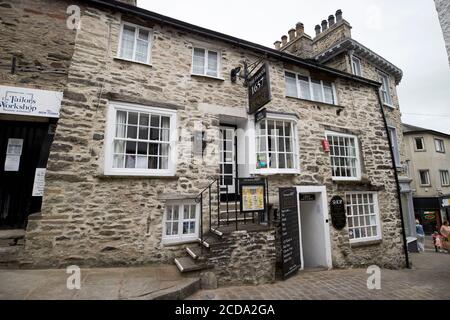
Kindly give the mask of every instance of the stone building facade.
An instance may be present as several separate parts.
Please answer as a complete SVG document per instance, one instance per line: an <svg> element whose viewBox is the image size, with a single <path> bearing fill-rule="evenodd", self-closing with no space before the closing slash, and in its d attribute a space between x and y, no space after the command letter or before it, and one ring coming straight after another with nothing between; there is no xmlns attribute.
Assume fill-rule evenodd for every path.
<svg viewBox="0 0 450 320"><path fill-rule="evenodd" d="M372 62L361 59L362 76L352 74L345 53L321 62L320 53L337 43L333 36L348 37L349 23L339 20L336 33L313 39L294 30L291 41L299 41L290 54L268 48L188 24L119 2L82 1L60 2L61 9L74 4L80 8L80 29L68 32L66 27L60 40L65 39L70 46L70 65L59 90L63 90L63 98L55 135L48 159L42 209L28 217L22 263L28 266L63 266L74 263L85 266L132 265L150 263L169 263L182 258L189 243L198 242L199 228L208 229L207 214L200 222L199 213L208 210L206 203L199 209L198 196L217 176L263 177L268 179L269 202L277 208L278 188L293 186L325 186L326 193L320 195L328 203L332 196L339 195L347 201L348 225L340 231L329 225L328 208L324 207L324 244L329 253L330 267L350 267L376 264L383 267L400 268L406 265L395 170L379 96L380 79ZM247 281L257 283L271 281L275 272L266 262L275 260L273 232L233 232L224 242L235 243L229 260L212 257L209 261L219 265L217 274L222 279L234 279L239 272L229 266L245 266L249 263L238 255L250 258L243 246L253 250L254 266L264 271ZM254 115L248 115L248 88L243 86L240 76L236 82L231 81L230 71L259 60L268 62L272 99L266 106L267 117L256 123ZM388 78L390 107L384 107L389 123L398 128L400 116L395 88L401 78L401 70L390 64L382 67ZM27 13L37 21L49 15L40 16L34 2L25 1ZM2 1L0 11L23 10L13 1ZM9 85L39 87L34 82L23 84L20 73ZM226 193L237 193L236 185L225 184ZM197 148L196 133L201 133L200 156ZM400 131L397 150L403 156ZM300 95L306 83L309 98ZM313 53L317 62L303 59ZM294 87L288 78L296 74ZM147 134L147 139L140 139L140 133ZM156 143L159 152L151 153ZM125 148L118 140L127 140ZM265 126L272 130L269 138ZM140 146L147 150L140 154ZM268 143L262 147L262 138Z"/></svg>
<svg viewBox="0 0 450 320"><path fill-rule="evenodd" d="M436 9L438 13L440 23L442 28L445 44L446 44L447 54L449 58L449 65L450 63L450 4L448 1L444 0L435 0Z"/></svg>

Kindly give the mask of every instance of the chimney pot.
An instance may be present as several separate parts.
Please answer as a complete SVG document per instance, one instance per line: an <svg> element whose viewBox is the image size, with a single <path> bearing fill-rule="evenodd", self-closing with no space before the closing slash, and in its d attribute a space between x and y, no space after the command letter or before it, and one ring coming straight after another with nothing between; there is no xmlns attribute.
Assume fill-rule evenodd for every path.
<svg viewBox="0 0 450 320"><path fill-rule="evenodd" d="M296 25L296 29L297 35L298 36L304 33L304 24L300 22L299 21Z"/></svg>
<svg viewBox="0 0 450 320"><path fill-rule="evenodd" d="M282 42L282 44L284 47L287 43L287 39L289 38L285 35L284 34L281 38Z"/></svg>
<svg viewBox="0 0 450 320"><path fill-rule="evenodd" d="M328 24L327 20L323 20L321 24L322 28L322 32L326 31L328 28Z"/></svg>
<svg viewBox="0 0 450 320"><path fill-rule="evenodd" d="M293 28L289 30L288 33L289 37L289 41L293 41L294 40L296 36L295 31L297 31Z"/></svg>
<svg viewBox="0 0 450 320"><path fill-rule="evenodd" d="M320 25L316 25L315 28L316 36L317 36L321 33L321 29Z"/></svg>
<svg viewBox="0 0 450 320"><path fill-rule="evenodd" d="M278 40L274 42L275 48L275 49L279 50L281 47L281 42Z"/></svg>
<svg viewBox="0 0 450 320"><path fill-rule="evenodd" d="M334 15L330 15L328 18L328 21L329 27L333 26L335 23L335 19Z"/></svg>
<svg viewBox="0 0 450 320"><path fill-rule="evenodd" d="M336 22L340 22L342 19L342 10L338 9L340 10L337 10L335 16L336 14Z"/></svg>

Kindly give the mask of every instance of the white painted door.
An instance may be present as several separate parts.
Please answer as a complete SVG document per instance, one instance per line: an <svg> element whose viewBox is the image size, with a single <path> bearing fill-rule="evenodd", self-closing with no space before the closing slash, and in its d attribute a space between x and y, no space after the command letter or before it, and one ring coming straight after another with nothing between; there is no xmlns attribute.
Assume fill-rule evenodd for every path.
<svg viewBox="0 0 450 320"><path fill-rule="evenodd" d="M233 127L222 126L220 129L220 142L219 151L220 157L219 161L220 169L220 189L222 194L235 194L236 192L235 180L236 176L236 157L235 134L235 128Z"/></svg>

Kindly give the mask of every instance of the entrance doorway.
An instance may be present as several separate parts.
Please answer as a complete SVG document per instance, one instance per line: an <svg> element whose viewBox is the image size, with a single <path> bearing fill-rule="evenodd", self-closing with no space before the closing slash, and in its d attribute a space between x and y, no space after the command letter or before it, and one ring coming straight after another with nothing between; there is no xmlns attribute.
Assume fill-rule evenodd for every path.
<svg viewBox="0 0 450 320"><path fill-rule="evenodd" d="M236 127L234 126L222 125L220 128L219 162L220 170L220 190L222 201L234 201L236 196L237 190L236 180L237 176L236 155Z"/></svg>
<svg viewBox="0 0 450 320"><path fill-rule="evenodd" d="M306 186L304 187L297 187L299 198L299 222L301 261L302 269L330 269L332 266L328 211L326 189L324 186L317 187L315 186Z"/></svg>
<svg viewBox="0 0 450 320"><path fill-rule="evenodd" d="M33 122L11 121L0 120L0 229L21 229L26 227L27 217L32 213L40 211L42 197L38 196L34 197L32 195L36 168L46 168L49 150L53 135L49 133L50 124L47 122Z"/></svg>

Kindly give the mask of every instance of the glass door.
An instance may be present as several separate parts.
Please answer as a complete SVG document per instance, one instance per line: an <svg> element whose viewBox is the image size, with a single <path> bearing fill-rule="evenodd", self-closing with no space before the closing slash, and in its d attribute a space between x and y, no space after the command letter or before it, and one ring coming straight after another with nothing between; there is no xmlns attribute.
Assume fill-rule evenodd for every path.
<svg viewBox="0 0 450 320"><path fill-rule="evenodd" d="M221 194L235 194L236 192L235 180L236 176L236 156L235 133L235 127L221 126L220 129L220 142L219 151L220 157L219 161L220 169L220 188Z"/></svg>

